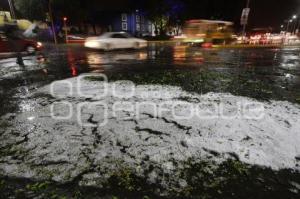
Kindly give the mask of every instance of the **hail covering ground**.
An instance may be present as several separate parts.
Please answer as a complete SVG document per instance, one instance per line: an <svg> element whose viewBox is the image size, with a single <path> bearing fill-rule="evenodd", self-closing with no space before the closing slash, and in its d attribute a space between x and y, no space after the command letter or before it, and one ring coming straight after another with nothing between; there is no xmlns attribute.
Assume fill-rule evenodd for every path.
<svg viewBox="0 0 300 199"><path fill-rule="evenodd" d="M145 175L144 170L151 165L158 167L165 173L170 175L182 187L186 186L186 181L178 175L179 170L184 167L181 163L191 158L201 161L206 160L213 161L218 164L229 159L237 159L247 164L268 167L277 170L286 168L300 171L300 132L300 106L284 101L259 102L253 99L224 93L210 93L202 95L187 92L178 87L151 85L137 85L133 96L126 98L120 98L112 95L113 86L117 85L120 92L128 93L132 85L128 82L108 83L108 94L104 97L99 97L99 93L103 93L103 82L84 79L78 85L78 77L57 82L39 89L27 98L32 99L31 107L19 114L7 114L0 120L8 122L8 127L0 134L1 148L9 148L17 153L13 155L9 154L0 157L0 172L8 176L41 180L52 180L63 183L72 181L80 176L80 185L101 187L109 177L113 173L122 167L127 167L136 171L137 175ZM264 117L258 120L239 117L232 119L215 118L211 119L201 119L195 116L190 119L175 119L170 112L166 110L159 118L155 115L152 108L148 106L140 106L139 117L129 109L120 111L114 116L112 108L116 103L123 104L137 104L147 102L158 104L167 102L171 103L184 102L194 106L201 104L202 108L208 109L214 104L222 104L227 115L233 115L241 110L236 106L239 102L248 103L262 103L264 110ZM92 124L91 127L79 125L77 107L82 103L94 103L100 101L108 105L108 124L100 126L100 122L104 120L101 107L88 108L84 106L80 113L80 120L84 123ZM70 102L74 114L69 120L56 120L51 115L51 108L54 104L56 115L68 115L71 108L60 103L64 101ZM156 183L159 177L155 170L143 177L152 182ZM182 116L189 114L184 106L178 105L176 111ZM64 84L67 80L73 88L71 93L69 87ZM86 97L82 97L78 92L78 88L83 91ZM55 96L51 91L51 85L55 87ZM167 186L170 182L159 181Z"/></svg>

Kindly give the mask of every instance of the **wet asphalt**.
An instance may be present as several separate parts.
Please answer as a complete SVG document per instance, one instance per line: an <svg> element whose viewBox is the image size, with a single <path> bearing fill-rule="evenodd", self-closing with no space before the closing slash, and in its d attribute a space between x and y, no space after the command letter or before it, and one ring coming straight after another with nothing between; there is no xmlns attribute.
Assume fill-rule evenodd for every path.
<svg viewBox="0 0 300 199"><path fill-rule="evenodd" d="M151 43L147 49L135 50L124 50L105 52L86 49L77 45L60 45L56 47L52 45L46 45L43 51L33 56L24 56L25 66L23 67L16 65L14 57L0 59L0 116L9 113L16 113L28 109L26 102L27 97L38 88L51 82L79 75L83 73L102 73L107 74L110 80L131 80L138 84L162 84L179 86L188 91L197 93L218 92L223 92L250 97L260 100L282 100L300 104L300 47L272 48L253 48L245 49L241 48L223 49L203 49L196 46L191 47L186 45L166 43Z"/></svg>

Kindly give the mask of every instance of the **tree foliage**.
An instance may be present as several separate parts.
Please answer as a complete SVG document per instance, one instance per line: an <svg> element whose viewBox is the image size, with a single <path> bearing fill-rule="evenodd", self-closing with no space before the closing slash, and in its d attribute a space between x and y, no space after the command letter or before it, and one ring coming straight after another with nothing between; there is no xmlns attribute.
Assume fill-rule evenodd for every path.
<svg viewBox="0 0 300 199"><path fill-rule="evenodd" d="M179 21L180 15L183 11L184 7L184 4L179 0L150 0L152 1L148 1L144 4L144 8L146 12L147 17L151 20L155 27L157 33L164 35L166 32L169 25L173 25L178 23Z"/></svg>
<svg viewBox="0 0 300 199"><path fill-rule="evenodd" d="M113 3L108 1L105 2L97 0L31 0L14 0L14 4L18 12L22 18L26 18L30 20L46 20L46 13L48 13L48 5L49 1L50 1L53 13L54 19L57 22L61 22L63 17L67 17L69 22L75 25L79 25L79 27L87 22L92 23L96 23L98 19L97 18L95 13L100 12L107 8L112 9L113 7ZM130 5L136 5L139 7L135 9L141 9L142 11L154 25L157 33L163 35L166 33L169 26L175 27L178 26L179 22L182 21L180 16L183 11L184 5L181 0L149 0L145 1L135 0L128 0L125 2L135 2ZM133 6L128 9L133 9Z"/></svg>
<svg viewBox="0 0 300 199"><path fill-rule="evenodd" d="M50 1L52 6L53 14L55 20L59 20L63 17L66 16L74 22L82 21L86 18L86 14L88 11L86 7L85 8L86 3L82 0L14 0L14 5L17 11L21 16L23 18L25 18L31 20L45 20L46 18L46 14L48 11L48 2Z"/></svg>
<svg viewBox="0 0 300 199"><path fill-rule="evenodd" d="M44 0L14 0L14 5L17 11L21 16L23 18L25 18L31 20L45 20L46 16L46 12L47 8L45 7L46 3L46 1Z"/></svg>

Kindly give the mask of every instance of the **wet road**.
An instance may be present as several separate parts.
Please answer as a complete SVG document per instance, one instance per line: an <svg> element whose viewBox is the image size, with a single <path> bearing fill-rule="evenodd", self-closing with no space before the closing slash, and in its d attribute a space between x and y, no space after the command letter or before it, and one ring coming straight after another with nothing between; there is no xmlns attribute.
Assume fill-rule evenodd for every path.
<svg viewBox="0 0 300 199"><path fill-rule="evenodd" d="M46 47L42 55L25 57L25 67L20 67L15 64L15 58L0 59L0 115L10 112L22 111L31 108L26 102L27 96L33 91L40 87L53 81L89 72L104 73L108 75L110 80L123 79L131 80L139 84L163 84L179 86L186 90L198 93L217 92L228 92L235 95L252 97L261 100L285 100L296 103L300 103L300 48L282 48L274 49L270 48L250 49L202 49L180 45L166 44L150 44L148 49L140 50L128 50L108 52L103 52L87 50L77 46L60 46L56 48L52 46Z"/></svg>

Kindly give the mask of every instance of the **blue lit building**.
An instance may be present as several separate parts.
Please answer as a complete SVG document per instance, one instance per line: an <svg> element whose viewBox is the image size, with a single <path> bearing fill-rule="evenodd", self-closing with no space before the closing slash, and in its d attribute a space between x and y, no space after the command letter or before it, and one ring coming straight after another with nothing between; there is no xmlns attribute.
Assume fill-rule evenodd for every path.
<svg viewBox="0 0 300 199"><path fill-rule="evenodd" d="M110 31L122 31L127 32L133 35L138 37L145 36L152 36L154 31L154 28L151 22L146 17L143 13L138 11L132 12L123 12L116 14L112 21L110 29L112 30Z"/></svg>
<svg viewBox="0 0 300 199"><path fill-rule="evenodd" d="M154 36L154 25L147 18L144 13L138 10L134 11L122 10L112 11L108 11L96 10L91 12L87 23L89 24L88 30L88 34L97 34L95 35L101 34L105 32L121 32L121 31L130 33L132 35L137 37L148 36Z"/></svg>

